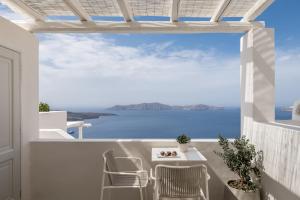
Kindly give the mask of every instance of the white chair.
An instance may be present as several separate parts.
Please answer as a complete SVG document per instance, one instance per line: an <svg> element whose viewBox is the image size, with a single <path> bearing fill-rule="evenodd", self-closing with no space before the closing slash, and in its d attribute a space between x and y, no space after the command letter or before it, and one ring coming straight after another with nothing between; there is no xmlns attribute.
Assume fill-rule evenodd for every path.
<svg viewBox="0 0 300 200"><path fill-rule="evenodd" d="M110 150L103 153L103 157L104 163L103 169L101 193L100 200L103 200L104 190L107 189L130 188L135 188L139 189L140 199L143 200L143 189L145 189L145 193L146 193L145 197L147 197L146 188L149 180L148 173L147 171L143 170L142 160L140 158L134 157L115 157L112 150ZM132 171L120 171L116 161L120 159L127 160L134 162L138 165L137 166L138 170ZM106 184L108 181L108 185ZM108 178L108 180L105 179Z"/></svg>
<svg viewBox="0 0 300 200"><path fill-rule="evenodd" d="M164 198L170 199L174 198L179 199L191 198L192 199L209 200L208 185L209 176L207 172L207 169L205 165L183 166L176 166L160 165L155 166L155 179L153 176L151 170L151 178L155 180L154 193L154 199L157 200L166 199Z"/></svg>

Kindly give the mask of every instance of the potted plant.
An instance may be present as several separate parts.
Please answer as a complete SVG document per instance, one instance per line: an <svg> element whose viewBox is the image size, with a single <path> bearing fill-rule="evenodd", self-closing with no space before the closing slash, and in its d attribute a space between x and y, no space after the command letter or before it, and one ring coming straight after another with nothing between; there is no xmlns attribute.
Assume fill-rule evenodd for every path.
<svg viewBox="0 0 300 200"><path fill-rule="evenodd" d="M189 144L191 139L185 134L181 134L183 135L179 135L176 140L177 140L178 144L178 147L181 152L185 152L188 151Z"/></svg>
<svg viewBox="0 0 300 200"><path fill-rule="evenodd" d="M214 152L221 157L229 168L232 171L239 176L239 180L229 180L228 185L238 191L235 192L237 199L249 200L256 199L260 199L259 187L260 185L261 171L263 170L262 161L262 151L256 152L254 145L250 144L248 139L244 135L239 139L234 140L234 142L230 142L225 138L219 135L219 140L218 142L224 152Z"/></svg>
<svg viewBox="0 0 300 200"><path fill-rule="evenodd" d="M50 110L50 106L46 103L40 102L39 105L39 112L49 112Z"/></svg>

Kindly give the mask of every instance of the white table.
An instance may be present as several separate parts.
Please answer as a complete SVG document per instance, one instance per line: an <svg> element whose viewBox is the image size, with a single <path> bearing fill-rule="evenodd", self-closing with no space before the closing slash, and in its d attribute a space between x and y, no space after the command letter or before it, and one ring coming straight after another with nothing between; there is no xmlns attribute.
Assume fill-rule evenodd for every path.
<svg viewBox="0 0 300 200"><path fill-rule="evenodd" d="M190 147L187 152L180 152L178 148L174 148L166 147L164 148L152 148L152 162L176 162L176 163L181 162L185 162L196 161L201 162L205 162L208 160L194 147ZM175 157L161 157L160 154L161 151L175 151L177 152L177 156Z"/></svg>

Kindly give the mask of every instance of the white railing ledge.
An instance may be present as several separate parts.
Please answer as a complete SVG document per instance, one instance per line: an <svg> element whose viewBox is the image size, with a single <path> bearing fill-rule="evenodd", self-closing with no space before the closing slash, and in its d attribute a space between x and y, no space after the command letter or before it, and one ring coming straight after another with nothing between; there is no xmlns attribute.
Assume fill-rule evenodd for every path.
<svg viewBox="0 0 300 200"><path fill-rule="evenodd" d="M52 140L42 139L33 140L30 142L88 142L86 143L92 142L90 143L97 142L163 142L174 143L175 146L176 142L176 139L147 139L143 138L139 139L112 139L108 139L102 138L104 139L83 139L79 140L75 139L68 140L70 139L50 139ZM218 141L217 137L216 139L193 139L191 140L192 144L193 142L197 143L201 142L206 143L210 143L208 142L214 143L218 142ZM228 140L232 141L235 139L231 138Z"/></svg>
<svg viewBox="0 0 300 200"><path fill-rule="evenodd" d="M300 121L294 120L276 120L278 121L264 123L262 122L255 122L258 123L274 126L276 127L289 129L293 130L300 131Z"/></svg>
<svg viewBox="0 0 300 200"><path fill-rule="evenodd" d="M84 125L84 121L67 121L67 128L75 128L82 127Z"/></svg>
<svg viewBox="0 0 300 200"><path fill-rule="evenodd" d="M39 140L64 140L69 139L74 140L75 138L63 130L61 129L40 129L39 132Z"/></svg>
<svg viewBox="0 0 300 200"><path fill-rule="evenodd" d="M273 124L285 127L286 128L297 130L300 130L300 121L296 120L279 120L273 123Z"/></svg>

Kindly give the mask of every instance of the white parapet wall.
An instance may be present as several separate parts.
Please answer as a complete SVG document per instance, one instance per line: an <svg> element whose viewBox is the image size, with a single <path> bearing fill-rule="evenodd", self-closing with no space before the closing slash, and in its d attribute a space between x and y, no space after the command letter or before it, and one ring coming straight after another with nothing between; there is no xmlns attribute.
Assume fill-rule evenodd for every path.
<svg viewBox="0 0 300 200"><path fill-rule="evenodd" d="M75 138L67 133L67 112L65 111L52 111L48 112L39 112L39 139L75 139Z"/></svg>
<svg viewBox="0 0 300 200"><path fill-rule="evenodd" d="M300 143L300 128L287 128L286 126L273 123L269 123L253 122L252 129L248 130L246 135L250 140L258 149L263 151L263 160L265 171L263 178L263 193L264 199L275 200L287 199L290 200L300 200L300 149L299 147Z"/></svg>
<svg viewBox="0 0 300 200"><path fill-rule="evenodd" d="M75 138L66 132L61 129L40 129L39 139L75 139Z"/></svg>
<svg viewBox="0 0 300 200"><path fill-rule="evenodd" d="M51 111L49 112L39 112L39 128L42 129L60 129L64 131L67 131L67 112L65 111Z"/></svg>

